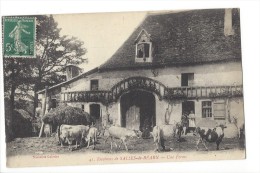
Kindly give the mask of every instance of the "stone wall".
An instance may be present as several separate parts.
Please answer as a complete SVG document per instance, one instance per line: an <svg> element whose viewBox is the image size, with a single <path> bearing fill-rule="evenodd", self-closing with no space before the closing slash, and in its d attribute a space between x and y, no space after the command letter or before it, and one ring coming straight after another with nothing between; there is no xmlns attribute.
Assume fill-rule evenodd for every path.
<svg viewBox="0 0 260 173"><path fill-rule="evenodd" d="M159 73L156 77L151 69L146 69L117 71L112 71L95 73L66 85L62 86L61 90L62 92L77 91L90 91L90 80L95 79L99 79L99 90L109 90L116 84L122 80L134 76L144 76L158 81L169 87L181 87L181 73L194 73L194 79L193 86L238 85L242 85L242 70L240 62L230 62L228 63L224 63L208 64L191 66L171 67L157 69L153 72ZM174 121L178 123L181 119L182 111L182 101L177 101L173 103L169 103L164 100L160 100L155 94L156 114L156 124L158 125L167 123L172 124ZM107 107L99 102L95 104L100 104L102 120L107 121L107 112L114 125L121 125L120 97L116 102L111 104ZM226 120L221 122L227 122L227 116L234 116L244 119L243 110L243 98L239 99L231 100L229 103L229 112L226 110ZM194 101L195 107L195 112L196 120L199 121L202 119L202 101L212 101L209 99L200 99L196 100L189 100ZM81 108L83 104L86 112L89 112L89 105L94 103L84 103L76 102L67 104ZM226 103L226 100L218 100L214 99L212 103L221 101ZM168 113L165 112L168 107Z"/></svg>
<svg viewBox="0 0 260 173"><path fill-rule="evenodd" d="M218 85L216 86L223 85L242 85L242 68L240 62L230 62L228 63L209 64L193 66L171 67L156 69L155 70L158 74L158 76L154 76L152 70L148 69L131 70L117 71L110 71L92 74L87 77L78 80L68 85L62 86L62 92L67 91L65 92L72 91L86 91L90 90L90 80L95 79L99 79L99 90L109 90L116 84L122 80L130 77L137 76L144 76L158 81L162 83L168 87L177 87L181 86L181 73L194 73L194 81L193 86L211 86Z"/></svg>

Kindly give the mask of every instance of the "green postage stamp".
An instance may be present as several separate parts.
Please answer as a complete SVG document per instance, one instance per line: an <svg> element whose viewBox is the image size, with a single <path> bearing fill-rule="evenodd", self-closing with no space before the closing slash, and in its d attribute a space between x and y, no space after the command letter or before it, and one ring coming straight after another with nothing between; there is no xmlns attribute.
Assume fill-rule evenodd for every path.
<svg viewBox="0 0 260 173"><path fill-rule="evenodd" d="M3 54L5 58L35 58L36 56L35 46L36 34L36 22L35 17L3 17Z"/></svg>

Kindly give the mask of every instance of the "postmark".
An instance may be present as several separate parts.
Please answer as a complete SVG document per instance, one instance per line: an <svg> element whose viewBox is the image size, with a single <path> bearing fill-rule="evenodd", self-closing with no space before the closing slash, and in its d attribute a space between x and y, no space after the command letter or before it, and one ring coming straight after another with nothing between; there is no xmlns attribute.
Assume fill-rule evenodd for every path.
<svg viewBox="0 0 260 173"><path fill-rule="evenodd" d="M36 38L36 18L34 17L3 17L3 52L4 58L36 58L35 44Z"/></svg>

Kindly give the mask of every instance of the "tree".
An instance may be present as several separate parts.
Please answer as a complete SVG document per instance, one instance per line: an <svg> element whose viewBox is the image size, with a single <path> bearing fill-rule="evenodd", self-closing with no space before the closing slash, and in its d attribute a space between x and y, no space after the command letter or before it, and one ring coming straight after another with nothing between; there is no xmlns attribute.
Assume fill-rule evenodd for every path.
<svg viewBox="0 0 260 173"><path fill-rule="evenodd" d="M60 33L61 29L58 27L58 23L54 19L52 15L48 16L37 16L37 46L36 50L37 56L34 62L34 107L34 111L38 104L38 100L37 91L41 90L47 85L52 85L60 82L64 79L61 76L61 72L64 71L64 67L69 64L79 64L87 61L87 59L83 57L87 51L83 46L84 42L80 41L75 37L64 35L66 36L61 36Z"/></svg>
<svg viewBox="0 0 260 173"><path fill-rule="evenodd" d="M9 96L9 99L5 99L5 117L7 128L6 126L6 131L8 131L9 137L7 134L6 139L10 141L13 137L13 131L12 133L13 125L13 118L15 106L15 96L17 88L21 85L24 84L28 85L30 82L30 78L31 78L30 74L32 73L32 67L28 59L21 59L5 58L3 62L4 72L4 86L5 96Z"/></svg>
<svg viewBox="0 0 260 173"><path fill-rule="evenodd" d="M38 104L38 97L37 92L45 87L45 85L52 85L60 82L64 80L62 76L62 72L64 71L64 67L69 64L78 64L88 61L84 57L86 50L83 46L84 43L75 37L64 35L66 36L61 36L60 33L61 29L58 27L58 23L54 19L52 15L48 16L39 15L41 16L36 16L37 33L36 42L36 58L24 59L26 58L4 58L4 87L6 96L10 97L10 105L9 107L12 112L15 109L14 103L15 97L27 96L27 98L34 100L34 108L33 113L35 116L35 110ZM12 121L13 112L10 113L10 120Z"/></svg>

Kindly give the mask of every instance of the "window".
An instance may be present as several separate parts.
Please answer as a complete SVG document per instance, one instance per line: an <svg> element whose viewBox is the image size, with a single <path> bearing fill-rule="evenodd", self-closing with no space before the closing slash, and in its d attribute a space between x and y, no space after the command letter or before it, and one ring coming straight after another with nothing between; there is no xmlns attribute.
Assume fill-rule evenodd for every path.
<svg viewBox="0 0 260 173"><path fill-rule="evenodd" d="M212 102L210 101L202 101L202 118L207 118L212 117Z"/></svg>
<svg viewBox="0 0 260 173"><path fill-rule="evenodd" d="M136 47L135 62L152 62L152 41L149 34L143 29L139 34L135 41Z"/></svg>
<svg viewBox="0 0 260 173"><path fill-rule="evenodd" d="M82 111L85 111L85 108L83 103L81 106Z"/></svg>
<svg viewBox="0 0 260 173"><path fill-rule="evenodd" d="M152 44L148 43L139 43L137 46L137 58L149 58L150 56L150 45Z"/></svg>
<svg viewBox="0 0 260 173"><path fill-rule="evenodd" d="M226 115L225 110L225 106L224 102L219 102L221 103L214 103L213 107L214 113L214 119L217 120L225 120L225 116L226 118L225 113Z"/></svg>
<svg viewBox="0 0 260 173"><path fill-rule="evenodd" d="M91 80L91 89L92 91L95 90L93 91L98 90L98 80Z"/></svg>
<svg viewBox="0 0 260 173"><path fill-rule="evenodd" d="M50 108L56 108L57 106L57 102L55 98L53 98L52 100L51 98Z"/></svg>
<svg viewBox="0 0 260 173"><path fill-rule="evenodd" d="M181 86L192 86L194 82L194 73L185 73L181 74Z"/></svg>

